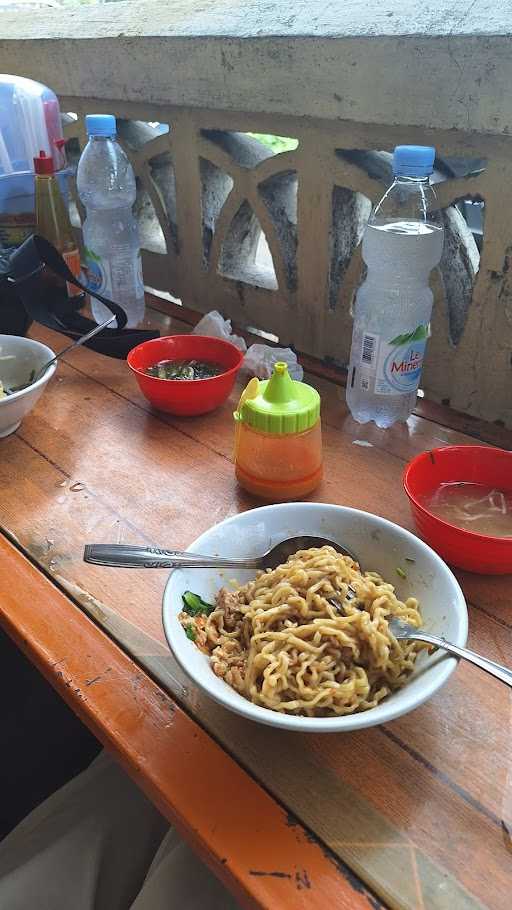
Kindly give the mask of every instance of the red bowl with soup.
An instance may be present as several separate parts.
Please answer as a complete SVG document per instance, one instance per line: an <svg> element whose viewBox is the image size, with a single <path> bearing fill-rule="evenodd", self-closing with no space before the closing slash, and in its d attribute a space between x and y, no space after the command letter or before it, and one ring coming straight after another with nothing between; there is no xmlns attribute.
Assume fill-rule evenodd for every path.
<svg viewBox="0 0 512 910"><path fill-rule="evenodd" d="M412 460L405 469L403 481L417 527L424 540L449 563L457 567L481 574L512 574L512 452L485 446L449 446L422 453Z"/></svg>
<svg viewBox="0 0 512 910"><path fill-rule="evenodd" d="M230 395L243 360L243 354L234 344L221 339L191 334L168 336L150 340L139 345L129 352L127 361L136 378L142 393L156 409L181 416L193 416L210 412L223 403ZM203 375L211 369L218 373L207 378L160 378L166 374L171 375L179 369L181 375ZM161 375L149 375L148 369L153 372ZM165 364L159 371L156 366Z"/></svg>

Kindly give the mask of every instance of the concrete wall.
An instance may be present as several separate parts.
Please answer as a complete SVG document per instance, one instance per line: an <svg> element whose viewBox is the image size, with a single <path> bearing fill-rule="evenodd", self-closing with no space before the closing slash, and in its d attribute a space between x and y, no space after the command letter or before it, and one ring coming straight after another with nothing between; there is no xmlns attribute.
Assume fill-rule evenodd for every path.
<svg viewBox="0 0 512 910"><path fill-rule="evenodd" d="M512 60L509 39L512 28L512 1L446 0L369 3L363 0L244 0L174 0L170 3L124 3L69 8L59 12L2 14L0 59L3 71L14 72L22 65L25 75L51 82L61 94L181 106L311 116L387 125L404 123L435 128L456 128L507 134L512 128Z"/></svg>
<svg viewBox="0 0 512 910"><path fill-rule="evenodd" d="M463 2L383 2L375 9L362 2L292 2L176 0L172 3L123 3L1 18L0 69L45 81L60 93L63 109L77 112L80 118L67 132L83 141L82 115L89 111L110 111L121 117L120 131L139 178L138 212L144 244L144 268L147 284L166 290L202 312L216 307L236 320L275 333L283 341L319 356L346 363L351 335L350 305L362 271L358 243L371 203L379 199L389 175L388 154L399 141L435 144L441 159L437 176L448 238L441 268L432 280L436 301L424 380L426 394L474 414L512 423L511 373L512 311L508 273L512 246L511 203L512 58L510 36L512 3ZM482 258L454 201L471 197L486 200ZM275 156L245 134L251 132L295 136L298 149ZM137 120L170 123L171 131L161 136ZM260 258L262 230L271 255Z"/></svg>

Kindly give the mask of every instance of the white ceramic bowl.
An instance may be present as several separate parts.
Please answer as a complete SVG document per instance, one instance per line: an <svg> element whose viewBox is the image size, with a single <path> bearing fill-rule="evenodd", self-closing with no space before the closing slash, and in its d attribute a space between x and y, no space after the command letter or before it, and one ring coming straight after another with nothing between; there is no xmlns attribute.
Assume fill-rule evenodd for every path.
<svg viewBox="0 0 512 910"><path fill-rule="evenodd" d="M452 572L434 551L410 532L378 516L345 507L312 503L289 503L258 508L230 518L207 531L188 549L192 552L238 557L258 555L283 539L304 534L322 537L343 543L358 556L363 569L377 571L394 585L401 600L411 595L419 597L425 628L461 646L466 644L468 619L464 596ZM171 572L165 591L163 602L163 623L168 643L176 659L191 679L209 695L227 708L261 723L304 732L332 732L352 730L385 723L412 710L430 698L446 681L456 667L456 660L445 655L421 653L409 682L400 690L392 694L373 709L348 716L311 718L283 714L252 704L213 673L208 659L186 636L178 620L183 592L190 589L211 603L218 589L233 577L235 570L181 569ZM237 572L237 580L242 583L255 576L253 571ZM401 567L408 574L405 580L398 576L396 567Z"/></svg>
<svg viewBox="0 0 512 910"><path fill-rule="evenodd" d="M38 370L55 355L51 349L42 343L25 337L0 334L0 379L5 387L20 385L27 381L32 370ZM41 395L56 369L55 363L45 374L42 378L25 389L0 399L0 438L10 435L18 428L23 418L30 412Z"/></svg>

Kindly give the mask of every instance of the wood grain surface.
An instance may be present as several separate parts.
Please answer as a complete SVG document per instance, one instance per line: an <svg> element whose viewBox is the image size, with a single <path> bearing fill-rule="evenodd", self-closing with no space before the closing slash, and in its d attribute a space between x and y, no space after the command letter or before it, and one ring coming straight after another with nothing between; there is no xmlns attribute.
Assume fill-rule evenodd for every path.
<svg viewBox="0 0 512 910"><path fill-rule="evenodd" d="M15 548L0 536L0 619L3 626L67 702L122 764L131 776L247 908L274 907L284 910L318 910L330 906L346 910L373 910L382 906L349 872L330 855L231 758L78 609Z"/></svg>
<svg viewBox="0 0 512 910"><path fill-rule="evenodd" d="M242 720L209 701L184 679L164 644L159 608L166 572L104 569L82 563L84 542L125 542L184 547L213 523L256 504L254 500L236 487L232 463L232 412L240 387L225 406L209 416L187 420L155 413L141 395L126 365L82 349L68 355L41 401L16 434L2 442L0 524L24 552L145 667L216 740L392 908L486 908L508 910L511 872L512 787L509 772L512 749L509 691L463 663L443 690L423 707L385 727L344 735L303 736L258 726ZM418 451L448 444L468 444L474 439L447 425L418 416L389 431L357 425L347 414L340 387L317 374L312 380L322 395L326 479L312 499L368 509L411 529L413 524L400 480L405 463ZM510 578L486 578L459 573L470 608L470 646L501 662L512 664L512 611L510 607ZM166 334L188 329L185 323L152 310L148 320ZM39 328L33 334L58 350L63 338Z"/></svg>

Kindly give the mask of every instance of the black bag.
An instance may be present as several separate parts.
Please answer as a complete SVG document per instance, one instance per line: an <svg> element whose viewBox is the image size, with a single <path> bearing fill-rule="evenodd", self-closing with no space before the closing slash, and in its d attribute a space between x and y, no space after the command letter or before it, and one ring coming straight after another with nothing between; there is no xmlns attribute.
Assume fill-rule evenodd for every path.
<svg viewBox="0 0 512 910"><path fill-rule="evenodd" d="M84 291L83 285L69 272L68 267L55 247L39 235L31 235L19 248L0 257L0 334L26 334L33 320L47 327L60 332L75 340L87 333L96 326L96 322L82 315L80 311L85 302L85 293L72 297L54 288L49 289L48 283L44 281L44 268L61 277L65 281L72 283ZM117 328L107 328L84 344L85 346L105 355L124 359L132 348L145 341L160 336L158 331L125 328L127 320L126 312L116 303L101 296L101 300L117 318Z"/></svg>
<svg viewBox="0 0 512 910"><path fill-rule="evenodd" d="M14 284L7 279L10 273L10 256L5 252L0 250L0 334L25 335L32 323L32 319L28 314Z"/></svg>

